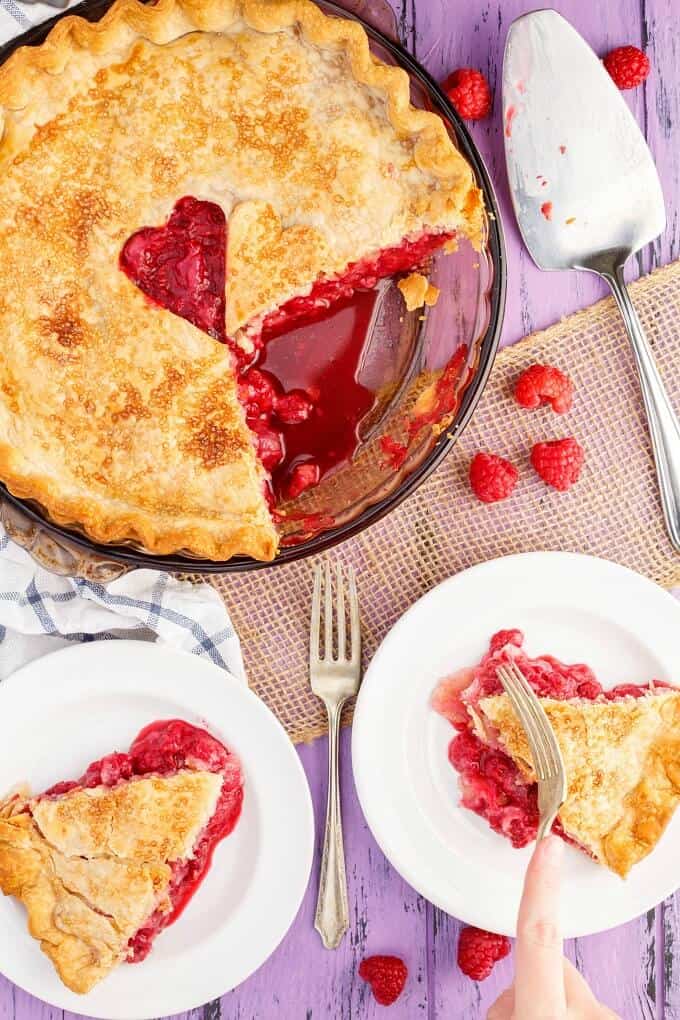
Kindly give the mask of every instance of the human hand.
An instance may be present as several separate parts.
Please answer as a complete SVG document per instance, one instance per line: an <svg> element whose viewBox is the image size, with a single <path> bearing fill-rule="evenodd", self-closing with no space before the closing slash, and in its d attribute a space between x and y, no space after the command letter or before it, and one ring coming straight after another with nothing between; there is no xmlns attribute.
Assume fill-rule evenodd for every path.
<svg viewBox="0 0 680 1020"><path fill-rule="evenodd" d="M573 965L563 956L562 941L559 925L559 898L563 842L559 837L550 836L537 844L527 870L519 912L515 950L515 981L492 1006L487 1015L487 1020L620 1020L614 1012L597 1001L588 985Z"/></svg>

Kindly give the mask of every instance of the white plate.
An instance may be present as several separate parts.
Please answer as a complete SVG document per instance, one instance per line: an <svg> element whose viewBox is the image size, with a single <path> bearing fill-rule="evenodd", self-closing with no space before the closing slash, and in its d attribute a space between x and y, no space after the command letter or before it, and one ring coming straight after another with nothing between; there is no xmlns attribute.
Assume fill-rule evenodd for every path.
<svg viewBox="0 0 680 1020"><path fill-rule="evenodd" d="M528 654L549 653L565 661L589 663L605 688L627 682L647 682L653 678L680 684L680 604L649 580L609 561L566 553L531 553L484 563L449 579L420 599L397 623L381 645L366 673L354 716L352 753L358 795L368 824L387 857L408 882L433 903L465 922L512 936L530 847L519 851L458 803L457 774L447 761L447 746L454 733L449 723L431 710L428 700L440 677L480 660L494 631L511 626L524 630ZM680 885L680 812L652 854L635 867L625 882L575 850L567 847L562 915L565 937L585 935L624 923L660 902Z"/></svg>
<svg viewBox="0 0 680 1020"><path fill-rule="evenodd" d="M208 729L240 756L245 776L244 806L237 828L216 849L211 870L180 919L159 936L150 956L139 965L122 965L86 996L74 995L60 983L50 962L27 932L24 908L13 899L0 896L0 968L6 977L34 995L62 1009L110 1020L143 1020L186 1011L225 993L249 976L271 954L293 922L308 883L313 851L313 813L308 785L296 751L278 721L247 687L211 664L187 654L136 641L111 641L75 646L29 664L0 685L0 792L26 779L37 792L64 778L78 777L90 762L115 749L126 750L140 729L152 720L179 717Z"/></svg>

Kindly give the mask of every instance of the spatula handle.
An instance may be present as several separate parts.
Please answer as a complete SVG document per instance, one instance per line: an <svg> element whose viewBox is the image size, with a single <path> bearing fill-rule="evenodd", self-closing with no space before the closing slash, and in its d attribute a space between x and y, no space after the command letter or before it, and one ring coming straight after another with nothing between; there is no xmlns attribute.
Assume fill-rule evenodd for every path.
<svg viewBox="0 0 680 1020"><path fill-rule="evenodd" d="M676 551L680 552L680 423L663 384L650 347L624 282L622 266L617 266L613 273L602 273L612 291L622 315L634 352L639 374L642 393L648 419L650 435L655 459L663 510L670 539Z"/></svg>

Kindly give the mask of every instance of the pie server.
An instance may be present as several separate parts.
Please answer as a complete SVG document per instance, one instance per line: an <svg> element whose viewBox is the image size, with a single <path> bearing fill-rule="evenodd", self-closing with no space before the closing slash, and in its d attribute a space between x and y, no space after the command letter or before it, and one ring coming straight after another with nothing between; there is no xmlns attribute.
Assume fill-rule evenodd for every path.
<svg viewBox="0 0 680 1020"><path fill-rule="evenodd" d="M508 174L514 208L522 236L535 263L543 270L583 269L600 275L609 285L617 303L634 351L648 421L666 524L673 547L680 552L680 427L624 282L623 267L628 258L660 234L666 225L662 191L650 151L626 103L596 55L571 25L554 10L540 10L518 18L511 26L506 44L503 72L504 139Z"/></svg>

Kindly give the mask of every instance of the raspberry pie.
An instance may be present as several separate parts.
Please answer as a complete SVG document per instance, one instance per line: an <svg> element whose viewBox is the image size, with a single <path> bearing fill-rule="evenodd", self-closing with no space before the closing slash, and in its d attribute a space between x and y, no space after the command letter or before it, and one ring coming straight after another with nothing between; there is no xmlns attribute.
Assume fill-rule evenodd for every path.
<svg viewBox="0 0 680 1020"><path fill-rule="evenodd" d="M434 695L433 706L460 731L450 744L449 759L459 773L463 805L486 819L492 828L520 847L535 839L538 817L535 775L526 737L496 676L496 665L512 656L540 698L558 739L567 771L568 795L553 830L597 861L623 877L656 846L680 801L680 691L657 682L646 686L624 684L605 692L587 665L566 665L549 656L530 660L522 649L523 635L517 630L496 633L480 665L442 681Z"/></svg>
<svg viewBox="0 0 680 1020"><path fill-rule="evenodd" d="M275 394L253 367L264 340L321 312L379 278L419 267L433 251L464 237L480 242L483 205L470 168L455 148L439 116L411 107L407 74L372 57L364 30L355 22L325 15L309 0L162 0L152 5L119 0L96 25L72 16L60 20L41 47L19 49L0 69L0 96L4 125L0 151L0 273L18 287L0 300L0 478L16 495L37 500L57 523L79 526L98 541L135 541L156 554L179 550L219 560L241 553L265 560L274 557L279 539L269 510L268 477L283 456L280 423L304 420L311 410L304 394ZM314 484L318 474L309 469L296 487Z"/></svg>
<svg viewBox="0 0 680 1020"><path fill-rule="evenodd" d="M241 768L235 756L205 731L178 720L154 723L140 733L127 754L115 753L92 764L77 782L61 782L37 798L18 792L0 802L0 890L21 900L27 909L29 930L53 963L63 983L76 993L86 993L121 962L143 961L158 933L177 919L209 869L214 846L234 829L240 814L243 796Z"/></svg>

